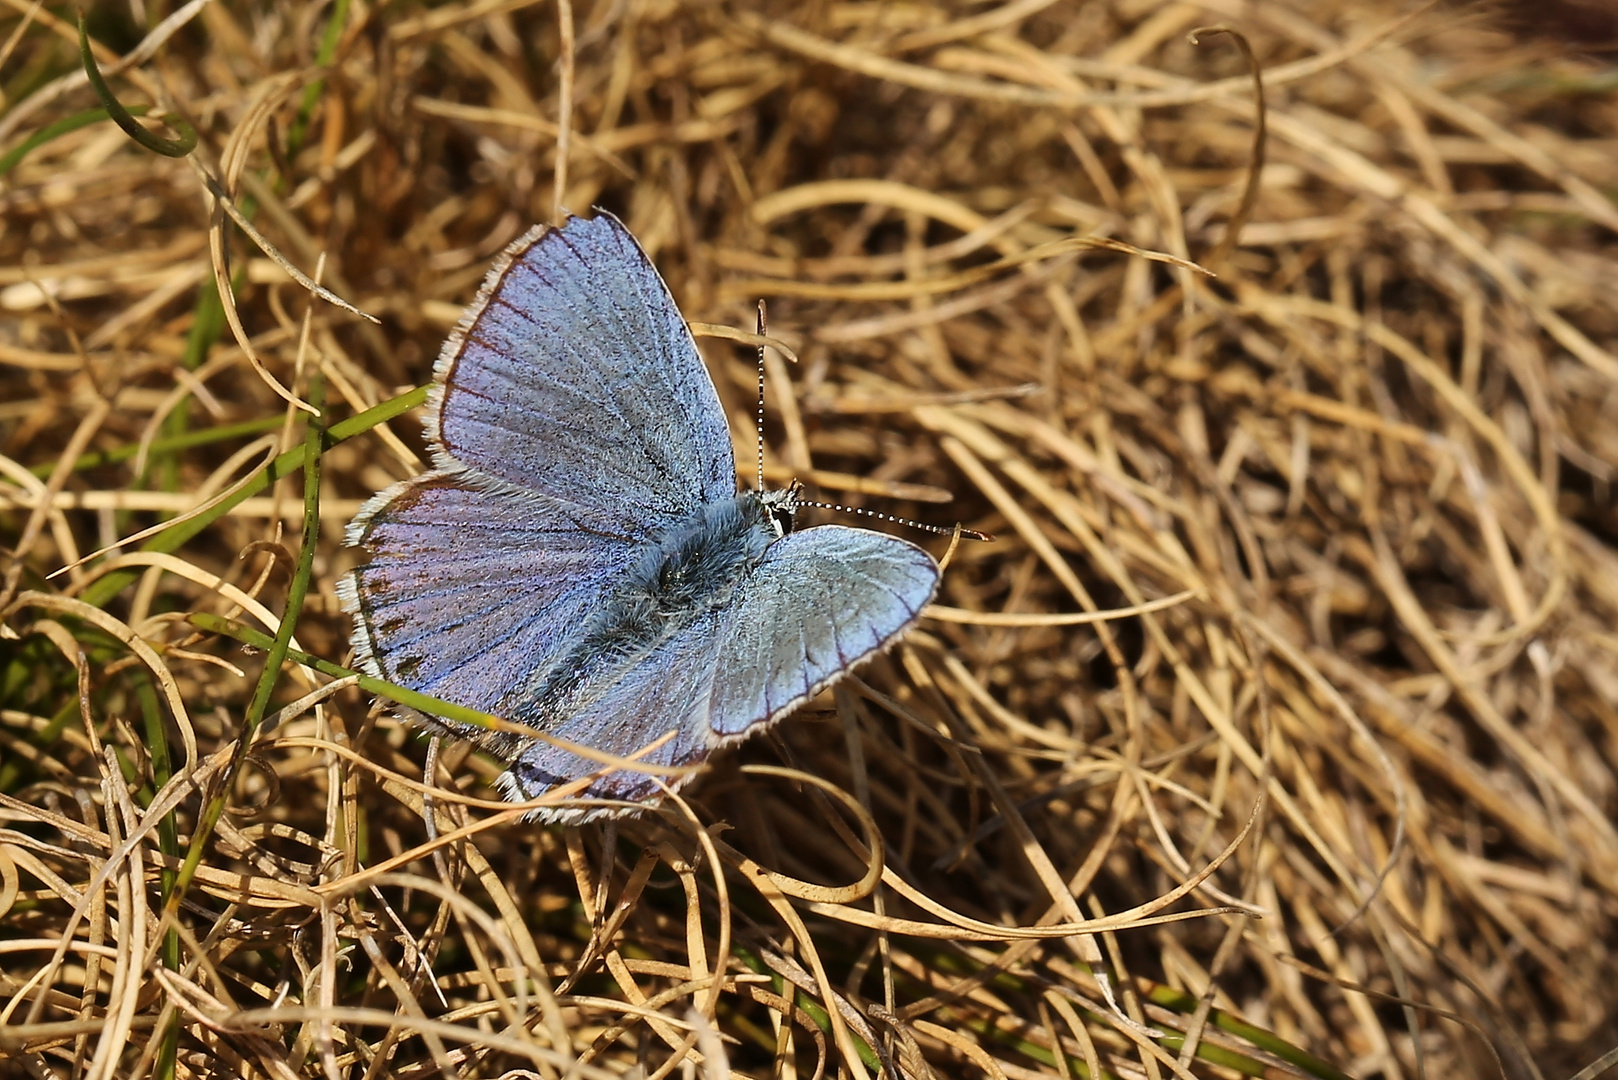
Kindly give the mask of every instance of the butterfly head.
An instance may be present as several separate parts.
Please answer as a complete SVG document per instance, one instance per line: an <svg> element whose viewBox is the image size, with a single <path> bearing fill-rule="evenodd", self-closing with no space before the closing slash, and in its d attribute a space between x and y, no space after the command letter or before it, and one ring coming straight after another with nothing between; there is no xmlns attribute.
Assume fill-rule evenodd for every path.
<svg viewBox="0 0 1618 1080"><path fill-rule="evenodd" d="M758 494L765 512L778 540L792 531L796 513L800 505L803 487L800 481L794 479L788 487L777 491L765 491Z"/></svg>

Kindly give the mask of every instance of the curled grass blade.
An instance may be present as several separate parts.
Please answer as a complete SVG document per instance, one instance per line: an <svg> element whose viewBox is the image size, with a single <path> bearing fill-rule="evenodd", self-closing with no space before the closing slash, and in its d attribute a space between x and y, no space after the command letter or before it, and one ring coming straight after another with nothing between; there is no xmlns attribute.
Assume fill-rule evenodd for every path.
<svg viewBox="0 0 1618 1080"><path fill-rule="evenodd" d="M194 128L182 118L174 114L163 114L162 120L181 133L178 138L171 140L163 139L144 128L112 92L101 73L90 48L84 12L80 12L78 24L80 54L89 83L111 119L137 143L148 150L166 157L181 158L190 154L195 148L198 136Z"/></svg>

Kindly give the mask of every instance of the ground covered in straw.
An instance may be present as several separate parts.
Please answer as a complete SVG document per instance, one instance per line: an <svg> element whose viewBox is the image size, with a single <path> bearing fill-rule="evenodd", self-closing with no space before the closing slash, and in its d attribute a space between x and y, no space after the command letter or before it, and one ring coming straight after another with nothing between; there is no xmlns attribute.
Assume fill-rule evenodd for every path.
<svg viewBox="0 0 1618 1080"><path fill-rule="evenodd" d="M13 0L0 7L0 548L0 761L0 1074L24 1076L659 1076L1564 1077L1599 1073L1618 1046L1618 512L1618 77L1601 44L1618 36L1600 4L1486 9L1258 0L762 3L287 0L135 0L94 6L87 33L106 85L89 82L69 6ZM652 255L693 324L751 472L755 370L747 343L759 297L795 365L768 351L767 474L829 501L997 534L953 547L937 604L901 645L697 777L656 814L569 829L524 823L490 788L500 762L407 728L356 678L335 582L357 559L341 532L364 498L423 468L420 407L435 353L500 249L558 206L618 213ZM1263 127L1246 50L1263 73Z"/></svg>

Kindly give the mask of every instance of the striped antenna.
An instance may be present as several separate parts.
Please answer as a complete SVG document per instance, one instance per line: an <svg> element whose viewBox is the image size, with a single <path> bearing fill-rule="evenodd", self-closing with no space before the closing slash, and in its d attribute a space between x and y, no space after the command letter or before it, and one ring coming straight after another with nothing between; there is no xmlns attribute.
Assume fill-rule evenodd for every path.
<svg viewBox="0 0 1618 1080"><path fill-rule="evenodd" d="M961 538L989 542L996 540L994 535L958 526L944 527L929 524L902 517L869 510L813 500L800 499L796 503L797 507L813 507L862 516L914 528L938 535L951 536L955 535L958 528Z"/></svg>
<svg viewBox="0 0 1618 1080"><path fill-rule="evenodd" d="M794 479L791 490L789 513L801 507L813 507L862 516L914 528L937 535L952 536L958 535L967 539L990 542L995 539L994 535L964 528L958 525L947 528L933 525L897 516L838 504L802 499L796 496L801 485ZM764 445L765 347L761 342L757 347L757 449L757 492L764 493ZM757 303L756 331L760 338L765 337L767 328L765 302L761 297Z"/></svg>
<svg viewBox="0 0 1618 1080"><path fill-rule="evenodd" d="M757 413L756 417L757 441L756 451L757 469L757 492L764 492L764 462L765 355L764 346L761 341L757 347ZM766 320L765 301L761 297L757 302L757 333L761 339L766 334Z"/></svg>

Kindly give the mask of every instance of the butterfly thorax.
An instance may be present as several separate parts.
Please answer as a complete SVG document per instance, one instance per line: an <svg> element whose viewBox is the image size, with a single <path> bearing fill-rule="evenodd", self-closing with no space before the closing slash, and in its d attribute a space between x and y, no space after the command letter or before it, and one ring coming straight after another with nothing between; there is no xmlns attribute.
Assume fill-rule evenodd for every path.
<svg viewBox="0 0 1618 1080"><path fill-rule="evenodd" d="M739 583L762 559L767 548L784 534L783 519L790 525L790 504L782 498L786 492L742 493L730 500L702 505L691 516L651 539L589 621L576 644L509 697L524 704L512 718L545 726L576 710L617 681L620 674L674 635L682 633L698 619L728 605Z"/></svg>
<svg viewBox="0 0 1618 1080"><path fill-rule="evenodd" d="M619 590L627 619L635 619L628 609L645 610L653 620L680 622L682 616L726 604L738 580L762 559L766 548L779 536L771 521L767 504L757 495L747 491L728 501L708 504L652 542L628 572Z"/></svg>

